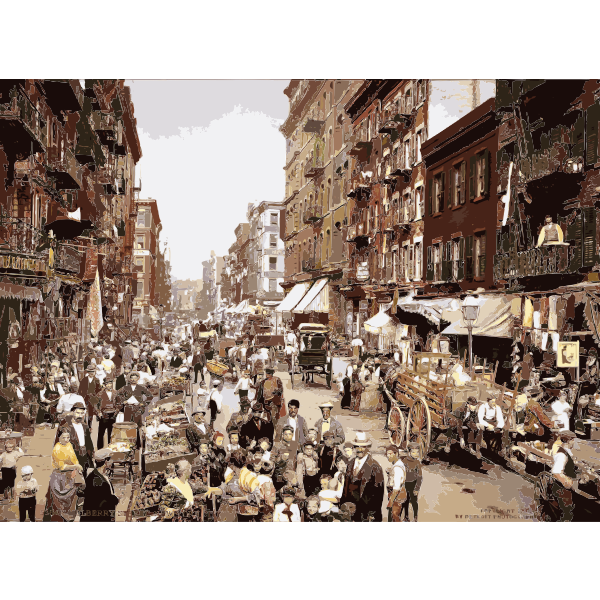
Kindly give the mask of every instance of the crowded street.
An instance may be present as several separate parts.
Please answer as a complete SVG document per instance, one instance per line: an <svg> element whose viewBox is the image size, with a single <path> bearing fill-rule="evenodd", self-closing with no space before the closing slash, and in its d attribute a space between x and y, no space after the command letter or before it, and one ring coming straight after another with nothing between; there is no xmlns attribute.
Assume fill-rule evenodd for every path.
<svg viewBox="0 0 600 600"><path fill-rule="evenodd" d="M600 85L596 79L326 79L236 80L4 79L0 81L0 259L0 520L8 522L500 522L504 521L583 522L600 521L600 257L598 235ZM256 177L239 193L222 184L233 177L212 150L197 164L187 160L241 130L253 151L244 164ZM181 156L180 173L200 171L202 183L190 198L181 178L163 176L166 156ZM152 101L177 87L182 110L171 123ZM195 98L222 98L209 110ZM220 102L235 109L218 117Z"/></svg>

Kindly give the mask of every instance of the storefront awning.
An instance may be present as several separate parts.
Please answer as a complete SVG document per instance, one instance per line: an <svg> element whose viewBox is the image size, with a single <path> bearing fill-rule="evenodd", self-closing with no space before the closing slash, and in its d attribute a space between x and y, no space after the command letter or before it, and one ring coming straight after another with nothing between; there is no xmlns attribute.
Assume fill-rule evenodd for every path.
<svg viewBox="0 0 600 600"><path fill-rule="evenodd" d="M388 328L392 325L392 318L385 311L381 311L370 319L365 322L364 325L365 329L370 333L378 334L382 333L383 329Z"/></svg>
<svg viewBox="0 0 600 600"><path fill-rule="evenodd" d="M420 314L424 316L432 323L439 326L442 317L442 313L450 307L452 300L450 299L417 300L412 295L404 298L398 303L398 307L407 312Z"/></svg>
<svg viewBox="0 0 600 600"><path fill-rule="evenodd" d="M320 307L313 309L311 305L328 283L328 278L323 278L318 280L306 294L293 311L293 312L297 314L313 312L313 310L317 312L324 312L328 310L328 306L325 310L323 307L323 300L320 298L314 305Z"/></svg>
<svg viewBox="0 0 600 600"><path fill-rule="evenodd" d="M292 311L298 304L306 294L310 286L310 282L303 282L295 285L289 293L277 307L275 311L279 312Z"/></svg>
<svg viewBox="0 0 600 600"><path fill-rule="evenodd" d="M0 298L17 298L23 300L27 300L32 302L37 301L42 301L42 296L40 290L37 288L27 287L9 283L8 281L4 280L0 282Z"/></svg>
<svg viewBox="0 0 600 600"><path fill-rule="evenodd" d="M493 295L491 296L481 296L471 299L471 304L479 306L479 313L472 330L472 335L501 338L512 338L512 327L515 316L511 311L511 302L503 296ZM453 310L449 308L443 311L442 318L452 324L443 330L441 334L469 335L463 318L462 309Z"/></svg>

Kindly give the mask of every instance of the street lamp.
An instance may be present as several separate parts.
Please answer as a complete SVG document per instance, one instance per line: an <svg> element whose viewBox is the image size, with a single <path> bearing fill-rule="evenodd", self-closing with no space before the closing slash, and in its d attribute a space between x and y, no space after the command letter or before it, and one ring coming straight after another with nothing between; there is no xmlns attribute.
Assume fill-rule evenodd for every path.
<svg viewBox="0 0 600 600"><path fill-rule="evenodd" d="M472 296L468 296L464 301L461 310L462 310L463 318L467 326L469 339L469 365L472 372L473 370L472 343L472 332L473 326L478 317L479 309L476 299Z"/></svg>
<svg viewBox="0 0 600 600"><path fill-rule="evenodd" d="M162 304L159 305L160 323L160 335L161 343L163 340L163 323L164 305Z"/></svg>

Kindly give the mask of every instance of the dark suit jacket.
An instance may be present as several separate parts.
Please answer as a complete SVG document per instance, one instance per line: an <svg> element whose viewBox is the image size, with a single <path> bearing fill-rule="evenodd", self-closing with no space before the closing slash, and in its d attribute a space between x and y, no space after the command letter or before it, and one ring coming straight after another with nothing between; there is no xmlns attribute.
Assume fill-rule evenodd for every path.
<svg viewBox="0 0 600 600"><path fill-rule="evenodd" d="M91 435L91 431L89 427L85 422L83 423L84 437L84 446L80 448L78 435L73 425L71 417L62 420L56 431L55 441L54 444L59 443L60 431L63 428L68 428L70 432L70 441L76 454L80 464L84 465L87 462L90 466L94 466L93 457L95 450Z"/></svg>
<svg viewBox="0 0 600 600"><path fill-rule="evenodd" d="M375 459L369 454L363 466L358 475L361 481L360 490L360 500L357 506L357 512L365 516L368 512L381 516L382 506L384 495L384 480L383 469ZM342 503L354 501L349 493L349 485L353 477L354 466L357 458L354 458L349 464L347 469L342 498Z"/></svg>
<svg viewBox="0 0 600 600"><path fill-rule="evenodd" d="M274 434L274 427L271 421L261 423L261 427L259 430L253 418L249 422L242 426L240 433L240 444L244 449L248 448L252 440L258 441L263 438L268 438L272 445Z"/></svg>
<svg viewBox="0 0 600 600"><path fill-rule="evenodd" d="M301 415L297 415L297 427L295 433L294 439L301 447L305 443L308 432L308 427L305 419ZM282 439L282 433L283 427L287 425L288 421L289 415L288 415L279 419L275 436L275 441L280 442Z"/></svg>
<svg viewBox="0 0 600 600"><path fill-rule="evenodd" d="M79 382L79 395L82 396L88 409L88 415L91 416L98 415L98 404L100 401L100 393L102 390L102 385L97 377L96 377L90 382L87 372Z"/></svg>
<svg viewBox="0 0 600 600"><path fill-rule="evenodd" d="M141 385L137 384L135 390L132 390L131 384L128 384L122 388L120 388L118 392L119 404L122 404L126 401L133 395L140 403L148 404L152 399L152 395L146 386Z"/></svg>
<svg viewBox="0 0 600 600"><path fill-rule="evenodd" d="M127 385L127 379L125 375L126 374L121 374L116 378L115 385L116 390L119 391L119 390Z"/></svg>
<svg viewBox="0 0 600 600"><path fill-rule="evenodd" d="M114 495L114 491L112 486L108 479L95 468L85 479L85 485L83 509L80 521L109 522L115 520L115 509L119 502L118 498Z"/></svg>

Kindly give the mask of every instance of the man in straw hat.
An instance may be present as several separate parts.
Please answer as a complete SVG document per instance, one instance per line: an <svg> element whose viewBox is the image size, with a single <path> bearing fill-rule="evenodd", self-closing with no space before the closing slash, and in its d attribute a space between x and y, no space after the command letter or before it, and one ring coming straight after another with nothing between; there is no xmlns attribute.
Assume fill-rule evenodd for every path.
<svg viewBox="0 0 600 600"><path fill-rule="evenodd" d="M356 456L350 461L346 474L342 502L352 502L357 506L352 521L382 521L382 505L384 497L384 480L383 469L370 453L371 442L364 431L357 431L352 442Z"/></svg>
<svg viewBox="0 0 600 600"><path fill-rule="evenodd" d="M320 419L316 421L315 426L318 435L317 440L320 444L324 433L331 431L335 437L335 443L339 445L345 443L345 436L342 425L336 419L331 416L331 411L334 404L328 401L322 403L319 405L322 415Z"/></svg>

